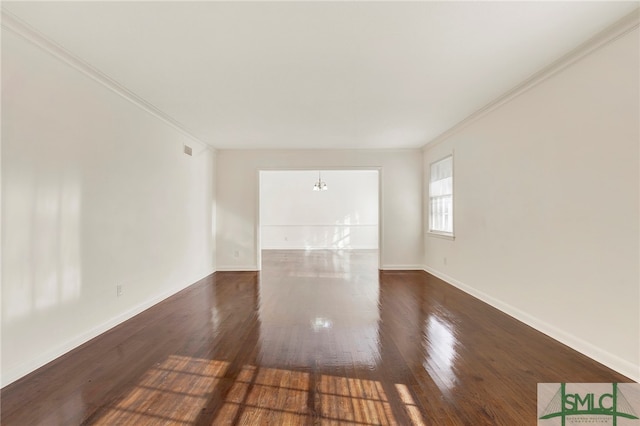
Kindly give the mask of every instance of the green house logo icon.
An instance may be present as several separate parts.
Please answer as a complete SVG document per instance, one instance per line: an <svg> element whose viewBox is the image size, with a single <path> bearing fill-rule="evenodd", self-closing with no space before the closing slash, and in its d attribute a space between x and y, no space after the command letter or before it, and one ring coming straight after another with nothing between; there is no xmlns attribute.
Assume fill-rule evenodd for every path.
<svg viewBox="0 0 640 426"><path fill-rule="evenodd" d="M618 418L633 419L638 420L639 418L632 406L619 388L617 383L612 383L611 392L597 393L590 392L573 393L567 392L566 383L561 383L559 388L549 403L543 411L539 419L543 420L555 418L560 418L563 426L565 426L567 418L574 416L608 416L610 419L606 422L616 426Z"/></svg>

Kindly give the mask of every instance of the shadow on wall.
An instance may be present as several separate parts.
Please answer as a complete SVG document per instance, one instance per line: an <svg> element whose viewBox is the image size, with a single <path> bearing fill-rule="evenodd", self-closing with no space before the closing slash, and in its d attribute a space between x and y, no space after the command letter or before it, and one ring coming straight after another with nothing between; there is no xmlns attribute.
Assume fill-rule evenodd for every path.
<svg viewBox="0 0 640 426"><path fill-rule="evenodd" d="M80 231L81 211L81 187L79 181L72 176L61 176L59 181L45 180L34 182L16 180L5 182L3 190L3 206L12 205L11 209L2 208L3 231L2 306L2 319L4 325L32 315L36 311L43 311L80 298L82 284Z"/></svg>
<svg viewBox="0 0 640 426"><path fill-rule="evenodd" d="M253 269L257 268L255 244L255 235L254 226L246 215L222 205L219 202L216 207L216 226L215 235L216 247L217 269L228 269L236 266L242 269L247 268Z"/></svg>

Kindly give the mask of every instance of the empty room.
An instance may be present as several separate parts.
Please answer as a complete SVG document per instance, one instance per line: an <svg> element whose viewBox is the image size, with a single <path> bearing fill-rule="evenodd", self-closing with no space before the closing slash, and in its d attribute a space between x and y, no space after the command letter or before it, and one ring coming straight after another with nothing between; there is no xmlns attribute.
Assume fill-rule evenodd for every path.
<svg viewBox="0 0 640 426"><path fill-rule="evenodd" d="M425 2L3 1L1 7L1 273L0 422L4 425L472 425L560 425L582 423L640 426L640 139L640 5L639 1Z"/></svg>

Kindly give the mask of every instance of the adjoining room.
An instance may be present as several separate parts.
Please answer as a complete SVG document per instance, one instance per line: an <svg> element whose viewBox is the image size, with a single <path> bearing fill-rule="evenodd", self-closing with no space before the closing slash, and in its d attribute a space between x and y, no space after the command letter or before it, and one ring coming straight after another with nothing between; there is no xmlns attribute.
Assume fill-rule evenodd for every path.
<svg viewBox="0 0 640 426"><path fill-rule="evenodd" d="M260 251L287 250L314 250L337 251L354 250L374 252L376 257L379 246L379 170L295 170L293 171L260 171L260 214L259 218L260 234L259 245Z"/></svg>

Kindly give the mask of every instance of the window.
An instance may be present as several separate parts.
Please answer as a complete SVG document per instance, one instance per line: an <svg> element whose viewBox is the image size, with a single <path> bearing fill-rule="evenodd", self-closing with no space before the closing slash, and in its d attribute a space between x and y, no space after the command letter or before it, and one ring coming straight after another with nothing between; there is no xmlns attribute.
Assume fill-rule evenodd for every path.
<svg viewBox="0 0 640 426"><path fill-rule="evenodd" d="M429 194L429 231L435 233L443 234L453 236L453 157L451 155L431 164L430 169Z"/></svg>

